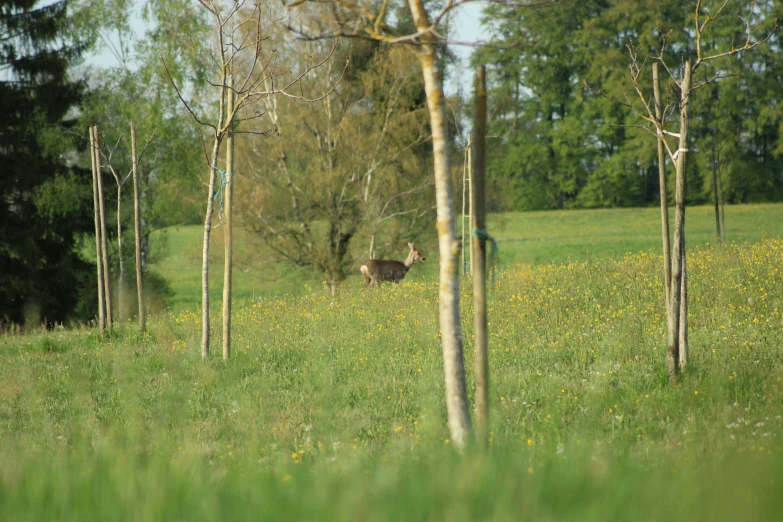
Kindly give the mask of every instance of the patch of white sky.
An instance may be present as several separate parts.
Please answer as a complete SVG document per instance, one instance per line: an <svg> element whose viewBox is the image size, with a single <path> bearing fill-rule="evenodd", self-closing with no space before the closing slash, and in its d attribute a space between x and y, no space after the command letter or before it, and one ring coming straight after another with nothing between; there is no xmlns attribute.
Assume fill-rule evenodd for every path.
<svg viewBox="0 0 783 522"><path fill-rule="evenodd" d="M446 95L467 94L472 90L473 80L473 73L470 64L471 56L477 44L488 39L489 35L480 22L483 8L483 3L468 3L460 8L453 19L449 41L460 43L451 45L451 51L459 58L447 78L444 87Z"/></svg>
<svg viewBox="0 0 783 522"><path fill-rule="evenodd" d="M450 41L461 43L449 46L458 59L447 76L444 88L447 95L468 94L472 88L473 75L470 65L470 59L476 44L489 38L485 28L481 26L480 20L483 7L482 3L468 3L457 10L451 22ZM119 47L118 35L104 32L95 49L87 56L85 65L103 68L117 67L121 65L116 52ZM132 34L124 37L130 37L130 41L125 43L130 45L129 68L134 68L132 47L137 39L142 38L148 27L147 22L142 19L141 14L142 1L135 4L134 11L130 17Z"/></svg>

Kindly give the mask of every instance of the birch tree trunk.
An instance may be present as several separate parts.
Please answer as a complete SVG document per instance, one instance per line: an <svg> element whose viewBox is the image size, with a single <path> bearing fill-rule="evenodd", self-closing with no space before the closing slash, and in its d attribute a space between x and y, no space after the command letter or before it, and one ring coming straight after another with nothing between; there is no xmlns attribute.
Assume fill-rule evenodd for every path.
<svg viewBox="0 0 783 522"><path fill-rule="evenodd" d="M219 104L219 116L215 130L209 177L207 205L204 224L204 230L202 254L202 328L201 351L202 358L206 359L209 355L210 333L209 298L209 260L210 242L217 164L222 137L220 129L224 127L226 87L226 70L224 65Z"/></svg>
<svg viewBox="0 0 783 522"><path fill-rule="evenodd" d="M422 0L409 0L409 5L415 26L422 34L418 56L422 70L432 133L433 152L440 262L439 318L443 351L446 399L450 434L455 447L462 450L470 440L471 424L466 389L462 339L459 309L459 269L458 265L460 245L456 233L456 217L453 184L449 169L446 109L441 74L437 67L435 37L429 30L431 24Z"/></svg>
<svg viewBox="0 0 783 522"><path fill-rule="evenodd" d="M667 328L669 325L671 290L671 253L669 224L667 178L666 173L665 153L662 133L658 132L657 146L659 174L660 198L661 223L663 254L665 293L665 302L667 318ZM659 76L658 63L653 63L653 82L654 92L655 114L658 121L659 128L662 128L662 109L660 89L660 80Z"/></svg>
<svg viewBox="0 0 783 522"><path fill-rule="evenodd" d="M146 329L146 321L144 303L143 280L141 250L141 225L140 208L138 162L136 143L135 125L132 121L130 124L133 179L134 198L134 225L135 247L136 278L139 328L143 334Z"/></svg>
<svg viewBox="0 0 783 522"><path fill-rule="evenodd" d="M202 358L206 359L209 355L210 333L209 300L209 257L211 226L215 188L217 161L221 140L216 134L213 146L212 157L212 163L210 167L208 190L207 207L205 217L202 256L202 329L201 352Z"/></svg>
<svg viewBox="0 0 783 522"><path fill-rule="evenodd" d="M95 127L90 127L89 132L93 182L94 206L95 239L96 247L97 285L98 289L98 324L102 336L106 327L103 278L102 254L101 239L102 239L100 227L98 192L97 177L100 166L98 155L97 142L95 135Z"/></svg>
<svg viewBox="0 0 783 522"><path fill-rule="evenodd" d="M675 211L674 248L672 255L673 262L672 267L671 301L669 323L667 359L669 379L674 382L682 368L683 355L680 351L685 350L687 355L687 346L680 346L680 340L688 338L680 335L680 328L687 326L680 324L682 301L686 301L686 311L687 305L686 292L682 292L688 281L683 282L683 262L685 258L684 228L685 224L685 205L689 123L689 113L692 66L691 61L686 61L681 86L680 115L680 134L676 165Z"/></svg>
<svg viewBox="0 0 783 522"><path fill-rule="evenodd" d="M227 360L230 356L231 344L231 316L232 294L232 262L233 240L232 203L234 167L234 140L233 123L229 122L227 134L226 169L227 183L224 188L224 215L225 219L224 228L224 241L225 245L224 266L223 297L223 358ZM234 101L233 78L230 73L228 79L227 102L228 111L232 110Z"/></svg>
<svg viewBox="0 0 783 522"><path fill-rule="evenodd" d="M483 447L487 445L489 418L489 394L488 341L486 287L486 243L487 239L485 213L485 156L487 113L485 70L484 66L476 66L476 78L474 132L474 142L473 195L473 213L471 226L474 231L471 235L471 242L476 256L472 261L472 270L474 302L474 327L475 337L474 366L476 389L475 394L476 434L479 444Z"/></svg>
<svg viewBox="0 0 783 522"><path fill-rule="evenodd" d="M106 314L106 322L107 328L112 328L112 309L111 286L108 256L108 245L105 220L105 211L102 176L100 166L100 158L96 155L97 167L97 180L99 203L99 213L101 233L103 273L104 279L104 287ZM99 138L99 129L95 125L94 131L96 150L97 155L100 145Z"/></svg>

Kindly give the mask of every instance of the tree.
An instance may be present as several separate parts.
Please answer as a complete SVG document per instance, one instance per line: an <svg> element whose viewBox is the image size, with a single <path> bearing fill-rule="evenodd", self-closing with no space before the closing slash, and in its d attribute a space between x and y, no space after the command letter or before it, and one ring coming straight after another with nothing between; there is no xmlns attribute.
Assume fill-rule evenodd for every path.
<svg viewBox="0 0 783 522"><path fill-rule="evenodd" d="M313 21L299 20L297 26L292 28L305 38L318 39L346 36L364 38L394 44L409 44L414 46L423 78L432 135L433 163L440 262L439 317L443 350L446 397L449 429L456 447L463 449L471 437L471 428L466 387L459 307L459 263L460 243L456 234L456 217L453 180L450 171L449 138L445 95L443 91L443 71L439 64L438 47L448 42L444 34L450 13L472 0L451 0L439 9L426 6L423 0L409 0L407 13L401 10L396 13L398 29L389 24L388 2L384 2L376 9L351 2L327 0L321 13L316 12ZM526 4L492 0L496 3L519 6L538 7L554 3L554 1ZM288 6L292 8L304 4L317 5L313 1L299 0Z"/></svg>
<svg viewBox="0 0 783 522"><path fill-rule="evenodd" d="M308 63L296 72L278 62L275 49L266 49L263 45L266 39L263 31L273 15L264 4L258 2L248 6L246 1L230 2L219 0L200 0L200 5L211 24L213 39L201 40L187 32L177 35L179 43L190 48L209 72L202 80L217 90L213 120L207 119L193 100L187 101L161 54L161 59L170 81L182 103L198 125L212 130L212 153L208 153L204 144L204 153L209 167L207 196L202 253L202 324L201 353L203 358L208 357L211 332L209 314L209 263L210 239L215 199L220 145L229 133L248 133L252 135L269 135L272 129L234 131L235 126L261 118L264 113L246 111L248 107L269 96L279 95L294 99L315 102L328 96L335 86L313 99L306 98L300 88L301 81L331 58L333 48L321 61ZM221 172L220 188L232 182L234 172ZM232 93L230 106L227 102L229 88ZM224 333L224 342L229 342L230 334ZM229 349L224 345L224 355Z"/></svg>
<svg viewBox="0 0 783 522"><path fill-rule="evenodd" d="M339 50L337 59L323 68L304 88L311 90L323 90L338 81L342 72L333 66L345 57L350 64L338 88L320 104L303 104L283 99L266 98L264 108L271 124L278 132L278 138L267 140L245 139L244 148L251 149L247 170L255 173L259 190L249 194L241 204L246 210L246 220L278 258L298 269L306 268L322 274L333 289L356 269L358 259L381 256L413 240L431 221L431 181L425 170L429 135L423 103L423 87L417 79L415 62L408 51L359 40ZM289 63L304 62L312 50L323 46L319 41L290 48L285 58ZM271 158L275 158L273 169L262 168ZM365 237L369 244L356 243Z"/></svg>
<svg viewBox="0 0 783 522"><path fill-rule="evenodd" d="M633 89L627 74L627 42L634 41L642 56L658 53L661 32L668 32L667 60L673 64L693 48L694 38L688 18L693 11L678 0L643 2L632 0L587 0L579 2L564 2L545 10L515 10L492 4L485 12L485 24L492 41L473 56L474 63L487 63L491 132L505 137L494 144L488 160L488 196L495 208L522 209L653 205L657 202L659 190L658 162L655 144L639 129L633 127L637 120L630 107L593 95L579 83L584 79L591 85L599 85L607 97L623 101ZM735 55L721 62L720 68L733 77L695 93L692 126L695 149L704 150L710 147L709 126L718 125L725 134L725 162L723 191L727 202L779 200L783 195L783 158L775 147L781 143L779 130L783 116L775 92L783 70L778 35L774 34L767 45L746 56ZM705 43L705 52L729 48L733 40L740 47L742 28L734 15L747 11L747 2L730 0L722 19L710 25L710 41ZM711 203L712 167L706 156L690 163L688 203ZM754 21L768 27L783 14L780 0L753 1ZM536 42L531 46L512 45L521 40Z"/></svg>
<svg viewBox="0 0 783 522"><path fill-rule="evenodd" d="M127 181L133 176L134 192L134 233L136 241L137 285L140 289L142 282L138 276L141 272L140 217L140 205L138 197L138 163L143 157L148 147L154 138L155 131L153 131L143 148L140 155L136 157L135 134L135 126L131 121L131 140L130 161L131 167L126 175L117 172L112 161L114 155L123 137L121 134L112 148L108 146L105 136L97 142L105 144L102 149L98 144L98 152L104 161L115 181L117 189L117 208L116 212L117 230L117 256L119 265L118 292L118 317L120 321L124 321L126 304L125 290L126 280L125 259L126 255L123 250L122 207L122 189ZM98 164L98 175L100 175L100 164ZM143 303L139 301L139 306L143 308Z"/></svg>
<svg viewBox="0 0 783 522"><path fill-rule="evenodd" d="M670 381L674 382L688 363L688 291L686 261L685 221L687 174L690 140L690 108L693 95L696 90L726 77L727 73L715 65L715 61L754 49L769 39L771 33L759 40L753 41L753 35L755 14L752 4L744 19L744 33L740 48L733 44L727 49L713 47L710 54L704 54L704 38L707 27L720 19L728 4L727 0L710 10L705 9L701 0L696 0L693 21L694 40L689 50L693 60L686 59L677 72L676 66L670 66L666 58L667 34L662 34L660 51L651 58L665 69L676 90L676 97L661 110L657 86L654 86L655 102L650 103L649 90L645 93L640 78L646 63L639 61L639 48L629 44L630 64L630 77L641 105L639 109L628 103L628 107L652 127L642 127L656 137L659 145L664 147L675 167L676 174L674 238L671 259L671 278L667 306L667 368ZM670 114L676 111L679 117L678 132L673 132L667 129ZM704 80L694 82L694 71L705 65ZM668 141L669 137L677 140L676 150ZM657 72L654 68L653 77L657 83Z"/></svg>
<svg viewBox="0 0 783 522"><path fill-rule="evenodd" d="M67 2L57 2L44 6L36 6L36 1L4 0L0 2L0 97L0 159L4 180L0 188L0 316L16 322L62 321L79 313L93 315L95 307L81 299L88 296L91 304L94 293L84 291L91 286L91 267L79 257L77 237L92 232L93 221L90 209L91 188L89 171L77 168L70 161L70 153L78 147L86 148L87 132L80 141L69 131L74 123L70 116L82 97L84 85L69 79L67 67L77 61L84 48L83 43L65 30L69 10Z"/></svg>

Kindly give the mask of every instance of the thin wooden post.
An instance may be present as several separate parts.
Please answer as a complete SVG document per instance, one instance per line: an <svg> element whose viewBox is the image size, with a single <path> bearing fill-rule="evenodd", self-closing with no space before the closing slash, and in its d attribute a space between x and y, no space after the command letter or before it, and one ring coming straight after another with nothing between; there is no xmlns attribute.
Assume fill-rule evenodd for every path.
<svg viewBox="0 0 783 522"><path fill-rule="evenodd" d="M91 159L94 202L94 218L95 232L96 254L97 277L98 299L98 322L101 335L105 332L106 324L103 278L102 253L100 223L97 178L97 173L99 166L96 156L97 152L97 145L95 137L95 128L91 126L89 130L90 153Z"/></svg>
<svg viewBox="0 0 783 522"><path fill-rule="evenodd" d="M118 259L119 267L118 290L118 319L120 323L124 322L125 316L125 267L123 247L122 236L121 207L122 195L122 181L117 183L117 236Z"/></svg>
<svg viewBox="0 0 783 522"><path fill-rule="evenodd" d="M472 227L474 211L473 180L473 168L472 151L473 143L472 136L469 136L467 150L468 179L469 195L469 217L468 221ZM468 264L472 266L474 254L473 242L472 239L469 243L469 255L470 253ZM471 269L470 273L472 273Z"/></svg>
<svg viewBox="0 0 783 522"><path fill-rule="evenodd" d="M95 148L97 171L96 170L99 204L99 215L101 232L102 250L102 256L106 315L106 322L107 328L112 328L112 306L111 283L108 256L108 243L106 230L103 188L102 175L100 167L100 162L99 151L100 143L99 128L94 126Z"/></svg>
<svg viewBox="0 0 783 522"><path fill-rule="evenodd" d="M227 133L226 174L226 183L224 189L224 215L225 219L224 228L225 247L224 264L223 299L223 358L227 360L230 356L231 342L231 311L232 289L232 261L233 239L232 204L234 163L234 142L233 121L230 120ZM227 104L229 115L233 109L234 98L233 81L233 76L230 71L228 77Z"/></svg>
<svg viewBox="0 0 783 522"><path fill-rule="evenodd" d="M715 132L713 132L711 136L712 183L712 187L714 208L716 227L716 236L718 244L722 244L722 237L720 215L719 198L717 177L718 177L717 171L718 167L717 163L718 159L716 155L716 143Z"/></svg>
<svg viewBox="0 0 783 522"><path fill-rule="evenodd" d="M486 278L486 242L488 238L485 215L485 152L487 117L485 67L476 65L475 103L472 182L472 195L473 207L471 241L475 257L471 259L474 300L474 324L475 346L474 355L476 391L475 398L477 440L481 446L485 446L488 438L489 406L488 332L487 325Z"/></svg>
<svg viewBox="0 0 783 522"><path fill-rule="evenodd" d="M136 277L139 327L142 334L146 329L146 323L144 303L143 278L141 260L141 228L140 205L138 174L138 159L137 155L135 125L133 121L130 125L133 168L134 203L135 243Z"/></svg>
<svg viewBox="0 0 783 522"><path fill-rule="evenodd" d="M652 69L654 93L655 113L658 127L657 132L657 143L660 193L660 206L664 272L665 294L665 302L667 319L671 312L670 306L671 282L671 253L669 225L667 179L666 173L665 154L662 131L663 121L658 63L653 63Z"/></svg>
<svg viewBox="0 0 783 522"><path fill-rule="evenodd" d="M466 146L463 157L463 173L462 196L462 213L461 211L462 226L461 257L462 271L463 275L467 275L468 271L466 261L466 221L467 217L466 212L467 190L467 148Z"/></svg>

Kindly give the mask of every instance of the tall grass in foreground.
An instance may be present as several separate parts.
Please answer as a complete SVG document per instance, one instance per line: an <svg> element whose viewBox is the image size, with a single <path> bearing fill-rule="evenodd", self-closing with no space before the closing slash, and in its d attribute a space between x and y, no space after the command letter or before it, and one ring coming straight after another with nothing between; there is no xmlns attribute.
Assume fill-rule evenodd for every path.
<svg viewBox="0 0 783 522"><path fill-rule="evenodd" d="M453 455L447 435L437 320L437 282L392 284L373 291L353 286L334 298L318 290L305 296L262 301L236 311L234 358L200 361L198 315L192 311L152 319L146 336L128 324L102 341L95 332L75 331L2 338L0 352L0 519L225 520L246 519L389 520L778 520L783 508L783 454L781 444L783 393L783 240L767 240L760 243L694 251L690 256L692 363L679 386L666 384L664 311L659 257L645 253L616 259L525 268L500 274L490 294L491 446L489 457ZM467 349L471 350L470 298L464 296Z"/></svg>

